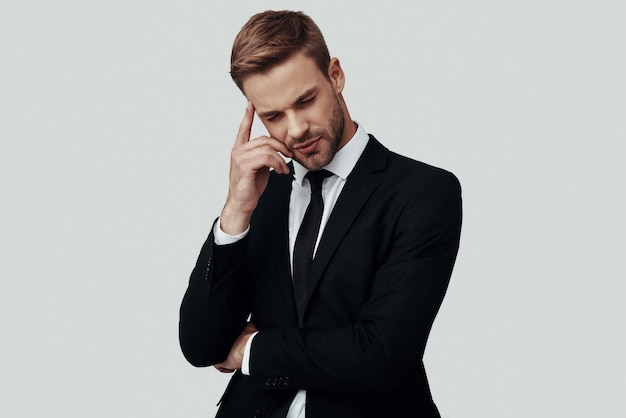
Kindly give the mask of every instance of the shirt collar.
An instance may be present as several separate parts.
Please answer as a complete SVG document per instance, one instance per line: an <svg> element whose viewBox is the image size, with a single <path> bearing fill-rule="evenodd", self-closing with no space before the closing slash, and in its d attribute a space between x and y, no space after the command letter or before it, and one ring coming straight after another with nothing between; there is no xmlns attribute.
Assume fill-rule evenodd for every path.
<svg viewBox="0 0 626 418"><path fill-rule="evenodd" d="M335 155L331 162L323 168L331 172L343 180L345 180L352 171L364 150L369 140L369 136L361 125L357 123L357 129L354 135ZM302 181L309 170L293 159L294 179L298 185L302 185Z"/></svg>

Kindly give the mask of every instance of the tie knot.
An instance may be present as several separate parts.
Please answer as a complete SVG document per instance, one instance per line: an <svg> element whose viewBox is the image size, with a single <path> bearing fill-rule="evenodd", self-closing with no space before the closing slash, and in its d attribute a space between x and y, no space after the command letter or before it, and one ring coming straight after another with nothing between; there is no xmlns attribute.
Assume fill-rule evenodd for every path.
<svg viewBox="0 0 626 418"><path fill-rule="evenodd" d="M304 176L309 180L311 187L311 193L319 193L321 190L321 186L324 179L332 175L330 171L324 169L315 171L310 171Z"/></svg>

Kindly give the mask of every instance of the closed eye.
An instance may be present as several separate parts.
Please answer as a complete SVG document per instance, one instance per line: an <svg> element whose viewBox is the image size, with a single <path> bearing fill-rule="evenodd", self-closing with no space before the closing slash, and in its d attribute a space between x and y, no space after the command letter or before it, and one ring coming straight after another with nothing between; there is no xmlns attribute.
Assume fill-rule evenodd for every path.
<svg viewBox="0 0 626 418"><path fill-rule="evenodd" d="M280 115L278 112L277 114L273 114L269 116L266 117L266 121L269 122L273 122L277 121L280 117Z"/></svg>
<svg viewBox="0 0 626 418"><path fill-rule="evenodd" d="M315 100L316 96L312 96L299 102L298 104L302 106L303 105L309 104L313 102Z"/></svg>
<svg viewBox="0 0 626 418"><path fill-rule="evenodd" d="M310 89L302 95L299 99L294 102L294 107L302 108L307 106L311 104L315 101L316 97L316 89ZM260 113L259 116L264 120L269 123L277 122L282 116L282 112L278 111L277 112L267 111L269 112Z"/></svg>

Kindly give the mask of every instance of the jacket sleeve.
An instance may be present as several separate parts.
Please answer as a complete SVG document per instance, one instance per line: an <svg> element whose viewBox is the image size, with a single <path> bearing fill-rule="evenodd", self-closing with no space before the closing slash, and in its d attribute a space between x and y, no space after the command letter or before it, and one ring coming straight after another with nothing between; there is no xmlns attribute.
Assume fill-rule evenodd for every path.
<svg viewBox="0 0 626 418"><path fill-rule="evenodd" d="M300 389L330 391L376 391L387 390L401 384L408 374L422 358L428 335L447 288L458 250L461 224L461 193L458 179L447 172L428 188L426 199L423 190L409 198L399 218L392 245L385 261L376 269L371 294L354 323L346 327L331 329L300 329L296 327L281 327L264 329L257 334L252 344L250 375L256 389Z"/></svg>
<svg viewBox="0 0 626 418"><path fill-rule="evenodd" d="M249 309L243 284L244 280L243 260L247 246L247 237L233 244L218 246L214 244L214 236L212 231L203 246L192 274L180 308L179 339L182 351L187 360L196 367L209 366L223 361L227 356L234 341L244 327L249 313Z"/></svg>

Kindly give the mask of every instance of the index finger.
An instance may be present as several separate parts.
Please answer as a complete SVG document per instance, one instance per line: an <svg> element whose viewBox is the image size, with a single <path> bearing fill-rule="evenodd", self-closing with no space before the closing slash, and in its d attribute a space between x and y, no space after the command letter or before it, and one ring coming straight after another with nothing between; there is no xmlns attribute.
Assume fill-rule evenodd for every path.
<svg viewBox="0 0 626 418"><path fill-rule="evenodd" d="M236 144L244 144L248 142L250 138L251 130L253 121L254 113L254 106L251 101L248 101L243 120L240 125L236 140Z"/></svg>

